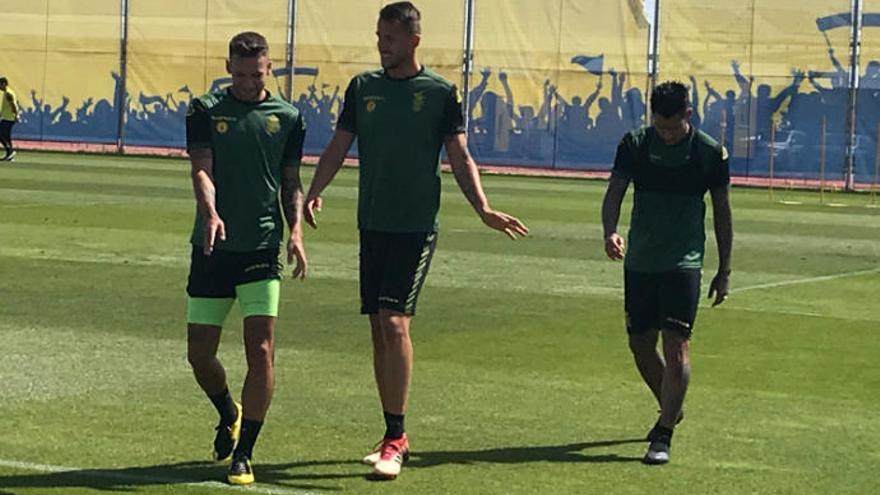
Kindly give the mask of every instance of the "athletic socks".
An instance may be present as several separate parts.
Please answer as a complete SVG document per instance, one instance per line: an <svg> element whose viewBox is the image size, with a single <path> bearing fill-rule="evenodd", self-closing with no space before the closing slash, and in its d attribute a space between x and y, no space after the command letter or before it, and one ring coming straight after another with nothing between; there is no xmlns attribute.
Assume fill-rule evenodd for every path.
<svg viewBox="0 0 880 495"><path fill-rule="evenodd" d="M233 400L226 387L222 393L208 396L218 412L221 418L221 423L225 425L231 425L237 418L237 410Z"/></svg>
<svg viewBox="0 0 880 495"><path fill-rule="evenodd" d="M386 439L398 439L402 437L404 433L404 415L397 415L385 411L383 412L386 425L386 431L384 437Z"/></svg>
<svg viewBox="0 0 880 495"><path fill-rule="evenodd" d="M243 419L239 441L233 455L233 460L245 455L248 459L252 459L252 452L253 448L264 422L255 420Z"/></svg>

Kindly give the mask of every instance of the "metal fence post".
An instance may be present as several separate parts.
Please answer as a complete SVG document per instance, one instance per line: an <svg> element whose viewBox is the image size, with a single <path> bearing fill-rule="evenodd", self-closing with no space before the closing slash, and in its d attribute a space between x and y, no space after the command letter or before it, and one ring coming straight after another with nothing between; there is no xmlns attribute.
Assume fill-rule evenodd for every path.
<svg viewBox="0 0 880 495"><path fill-rule="evenodd" d="M462 75L462 97L464 106L465 128L469 129L469 118L471 102L469 98L470 88L470 78L473 67L474 20L474 16L475 0L464 0L464 10L465 26L463 44Z"/></svg>
<svg viewBox="0 0 880 495"><path fill-rule="evenodd" d="M286 56L285 66L287 77L286 85L285 89L287 94L288 101L293 102L293 96L294 77L295 67L295 46L296 30L297 4L296 0L288 0L288 16Z"/></svg>
<svg viewBox="0 0 880 495"><path fill-rule="evenodd" d="M855 155L857 117L856 112L859 86L861 33L862 27L862 0L852 0L851 7L851 13L852 27L850 39L850 66L848 99L846 113L846 132L845 136L846 152L844 167L844 188L848 191L854 190Z"/></svg>
<svg viewBox="0 0 880 495"><path fill-rule="evenodd" d="M120 42L119 81L116 95L114 105L118 113L116 142L117 152L121 154L124 152L125 122L126 113L125 105L127 90L127 52L129 9L129 0L120 0L120 7L121 11L120 20Z"/></svg>

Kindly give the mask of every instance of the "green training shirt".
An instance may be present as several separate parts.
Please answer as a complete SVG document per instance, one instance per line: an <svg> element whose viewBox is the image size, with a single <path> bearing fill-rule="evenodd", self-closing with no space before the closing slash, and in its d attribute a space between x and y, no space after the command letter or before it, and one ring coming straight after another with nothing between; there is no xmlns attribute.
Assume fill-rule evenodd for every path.
<svg viewBox="0 0 880 495"><path fill-rule="evenodd" d="M352 79L346 91L343 109L336 128L356 134L360 166L359 179L358 222L359 229L386 232L431 232L437 230L440 201L440 151L445 141L456 134L466 132L459 93L454 85L428 69L423 68L416 76L405 79L392 79L382 70L363 73Z"/></svg>
<svg viewBox="0 0 880 495"><path fill-rule="evenodd" d="M667 145L652 126L632 131L624 136L618 147L612 174L616 177L632 180L635 192L625 265L626 269L639 272L658 272L682 269L701 269L705 247L705 192L711 188L725 187L730 183L727 151L706 134L693 128L679 144Z"/></svg>
<svg viewBox="0 0 880 495"><path fill-rule="evenodd" d="M278 197L283 166L298 166L301 159L305 129L302 118L297 109L280 98L270 95L261 102L244 102L235 98L227 88L195 99L189 105L187 120L187 150L210 148L213 154L213 177L216 193L216 210L226 226L226 241L216 240L215 249L240 252L277 247L283 237L283 221ZM203 245L203 220L197 212L191 239L192 245Z"/></svg>

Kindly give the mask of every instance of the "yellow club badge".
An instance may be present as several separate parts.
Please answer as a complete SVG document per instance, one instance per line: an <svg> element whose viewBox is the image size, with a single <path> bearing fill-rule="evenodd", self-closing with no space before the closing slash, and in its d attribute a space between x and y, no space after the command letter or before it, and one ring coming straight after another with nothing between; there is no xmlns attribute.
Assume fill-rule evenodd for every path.
<svg viewBox="0 0 880 495"><path fill-rule="evenodd" d="M368 102L367 100L366 108L367 112L373 112L376 108L376 101L374 100L369 100Z"/></svg>
<svg viewBox="0 0 880 495"><path fill-rule="evenodd" d="M280 131L281 127L281 123L279 118L275 115L269 115L266 119L266 129L267 133L271 135L275 134Z"/></svg>
<svg viewBox="0 0 880 495"><path fill-rule="evenodd" d="M229 126L227 122L222 120L216 123L215 128L215 129L218 134L224 134L229 131Z"/></svg>

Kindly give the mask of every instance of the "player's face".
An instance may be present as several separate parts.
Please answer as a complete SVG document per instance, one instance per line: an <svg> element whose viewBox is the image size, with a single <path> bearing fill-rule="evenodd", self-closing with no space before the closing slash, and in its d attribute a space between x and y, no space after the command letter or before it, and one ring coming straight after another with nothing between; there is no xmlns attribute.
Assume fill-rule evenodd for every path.
<svg viewBox="0 0 880 495"><path fill-rule="evenodd" d="M227 70L232 78L232 90L234 95L238 98L244 101L259 101L263 96L263 92L265 88L265 82L271 71L271 63L267 56L251 57L245 57L233 56L227 62Z"/></svg>
<svg viewBox="0 0 880 495"><path fill-rule="evenodd" d="M689 109L685 111L667 118L655 113L652 117L653 121L653 126L665 143L671 145L680 142L687 134L689 130L689 121L693 112Z"/></svg>
<svg viewBox="0 0 880 495"><path fill-rule="evenodd" d="M377 44L380 55L381 63L382 67L387 70L396 68L408 60L412 58L416 47L419 41L419 35L414 34L410 34L404 24L398 21L387 21L379 19L377 29Z"/></svg>

